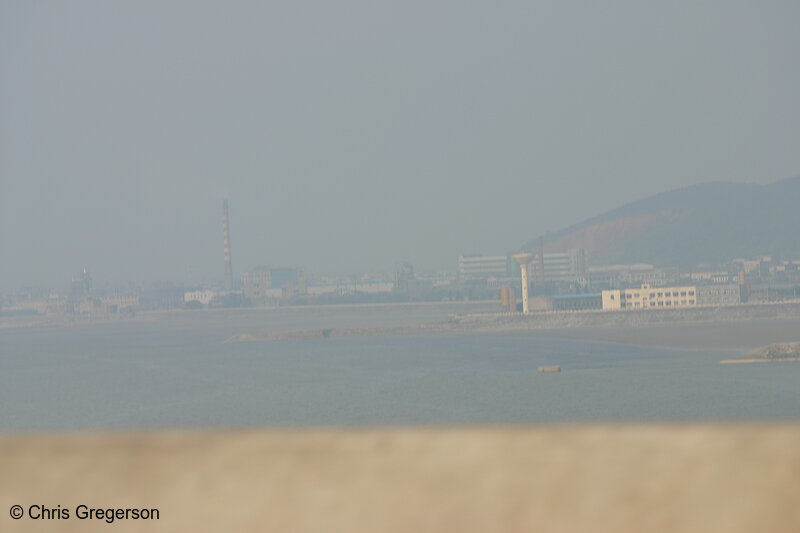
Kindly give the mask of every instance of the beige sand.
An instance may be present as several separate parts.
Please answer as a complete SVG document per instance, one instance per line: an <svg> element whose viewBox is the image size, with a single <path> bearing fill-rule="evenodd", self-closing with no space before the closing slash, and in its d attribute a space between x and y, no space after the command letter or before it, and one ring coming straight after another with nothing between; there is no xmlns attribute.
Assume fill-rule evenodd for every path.
<svg viewBox="0 0 800 533"><path fill-rule="evenodd" d="M800 532L800 426L746 425L742 426L608 426L453 429L415 429L225 433L175 433L55 436L0 436L0 530L7 532L97 531L242 532L532 532L721 532ZM87 522L75 519L55 521L11 520L9 506L39 504L70 509L81 503L101 507L158 507L162 518L156 522Z"/></svg>

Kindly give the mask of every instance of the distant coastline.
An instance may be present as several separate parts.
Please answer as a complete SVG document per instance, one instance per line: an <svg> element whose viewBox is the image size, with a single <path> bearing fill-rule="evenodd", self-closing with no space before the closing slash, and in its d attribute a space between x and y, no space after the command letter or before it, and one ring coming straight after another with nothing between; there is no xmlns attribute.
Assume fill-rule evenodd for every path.
<svg viewBox="0 0 800 533"><path fill-rule="evenodd" d="M444 334L518 334L673 347L723 349L743 347L750 348L776 342L788 342L800 339L800 302L690 308L686 309L635 311L585 311L532 313L528 315L491 313L481 314L453 315L448 320L414 325L305 329L286 331L259 329L236 333L227 339L226 343L247 342L267 342L324 339L347 337L417 336Z"/></svg>
<svg viewBox="0 0 800 533"><path fill-rule="evenodd" d="M265 308L233 308L229 309L150 311L126 319L112 318L71 319L63 316L0 317L0 332L95 329L138 329L143 332L178 330L213 335L221 342L263 342L412 336L467 335L517 335L693 349L725 349L750 350L772 344L800 341L800 301L675 309L608 311L573 311L532 313L528 315L496 313L497 301L471 301L466 302L330 305Z"/></svg>

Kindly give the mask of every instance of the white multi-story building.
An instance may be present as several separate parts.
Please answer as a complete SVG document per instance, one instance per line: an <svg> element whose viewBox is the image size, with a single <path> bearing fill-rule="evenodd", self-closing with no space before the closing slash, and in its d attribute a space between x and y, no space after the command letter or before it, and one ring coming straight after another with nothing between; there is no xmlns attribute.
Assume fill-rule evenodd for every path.
<svg viewBox="0 0 800 533"><path fill-rule="evenodd" d="M533 281L541 281L543 278L545 282L553 281L562 282L585 281L587 274L587 254L585 249L572 249L566 252L554 253L543 253L543 261L539 259L538 254L534 259L530 265L531 277ZM544 267L544 276L540 273L542 262Z"/></svg>
<svg viewBox="0 0 800 533"><path fill-rule="evenodd" d="M706 305L729 305L741 302L740 287L734 284L689 286L655 287L644 283L640 288L606 290L602 290L602 310L671 308L692 307Z"/></svg>
<svg viewBox="0 0 800 533"><path fill-rule="evenodd" d="M572 249L566 252L548 253L543 253L543 262L533 251L534 258L528 267L531 282L539 282L543 279L547 282L585 282L587 274L587 254L585 249ZM459 269L458 273L461 280L475 279L506 278L519 276L519 270L510 254L502 256L465 255L458 258ZM544 266L544 276L541 275L540 270L542 262Z"/></svg>
<svg viewBox="0 0 800 533"><path fill-rule="evenodd" d="M491 277L507 277L511 275L511 263L510 256L485 256L484 255L471 255L459 256L458 261L458 271L460 280L477 279L487 279Z"/></svg>
<svg viewBox="0 0 800 533"><path fill-rule="evenodd" d="M692 272L690 275L692 281L703 281L713 283L725 283L729 282L731 277L729 273L722 271L716 272Z"/></svg>
<svg viewBox="0 0 800 533"><path fill-rule="evenodd" d="M587 269L587 277L591 285L600 284L607 284L611 285L622 284L641 284L645 283L652 286L665 285L667 280L667 275L665 271L656 268L650 264L619 264L591 267Z"/></svg>
<svg viewBox="0 0 800 533"><path fill-rule="evenodd" d="M208 306L210 302L219 296L218 292L210 290L199 290L195 291L188 291L184 293L184 302L187 303L193 301L201 302L204 306Z"/></svg>

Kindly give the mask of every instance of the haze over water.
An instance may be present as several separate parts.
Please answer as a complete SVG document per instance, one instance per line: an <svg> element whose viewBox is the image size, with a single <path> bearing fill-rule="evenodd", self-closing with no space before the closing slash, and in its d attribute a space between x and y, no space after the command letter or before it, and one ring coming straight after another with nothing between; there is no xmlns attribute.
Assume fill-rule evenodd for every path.
<svg viewBox="0 0 800 533"><path fill-rule="evenodd" d="M800 126L799 4L795 2L510 2L500 8L490 3L439 2L229 2L102 2L0 1L0 291L30 285L62 287L76 271L89 267L99 288L105 282L169 280L206 284L223 277L219 199L230 198L233 264L237 274L263 264L304 266L311 274L332 275L391 271L397 261L412 261L418 271L452 270L457 256L468 253L503 254L549 231L556 231L615 207L671 189L712 181L769 183L798 174Z"/></svg>
<svg viewBox="0 0 800 533"><path fill-rule="evenodd" d="M796 387L800 374L800 364L720 365L719 360L738 352L734 350L679 350L583 341L493 335L410 338L350 338L290 342L219 344L225 337L218 332L108 327L88 330L57 329L34 331L19 330L3 333L3 357L0 361L0 430L109 429L180 427L234 427L376 425L602 421L735 420L798 419L800 405ZM538 374L538 365L561 365L561 374Z"/></svg>

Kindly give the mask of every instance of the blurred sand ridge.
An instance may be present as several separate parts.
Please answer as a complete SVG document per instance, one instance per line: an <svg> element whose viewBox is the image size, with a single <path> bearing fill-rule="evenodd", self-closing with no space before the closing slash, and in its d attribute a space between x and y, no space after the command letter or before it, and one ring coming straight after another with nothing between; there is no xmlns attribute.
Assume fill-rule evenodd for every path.
<svg viewBox="0 0 800 533"><path fill-rule="evenodd" d="M751 425L614 425L452 428L334 429L213 432L154 432L60 435L40 434L0 436L0 531L61 531L244 531L317 532L498 531L689 532L800 532L800 425L755 424ZM73 509L79 504L102 508L153 507L160 509L159 521L85 521L72 516L67 520L12 520L8 509L16 504L26 507L36 504Z"/></svg>

